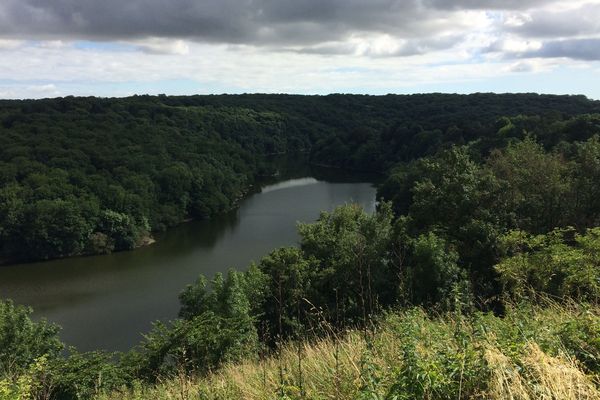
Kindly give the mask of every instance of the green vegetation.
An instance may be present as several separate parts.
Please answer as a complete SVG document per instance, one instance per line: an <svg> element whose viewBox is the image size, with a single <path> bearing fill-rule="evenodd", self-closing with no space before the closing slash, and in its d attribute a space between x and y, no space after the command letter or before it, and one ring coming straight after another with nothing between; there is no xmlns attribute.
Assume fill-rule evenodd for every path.
<svg viewBox="0 0 600 400"><path fill-rule="evenodd" d="M0 261L25 261L131 249L145 242L151 232L164 229L189 218L207 218L232 208L259 178L277 172L268 155L305 151L312 163L351 169L385 172L397 164L433 154L454 144L471 143L475 153L482 155L528 133L537 137L548 148L563 142L582 141L597 133L600 105L581 96L509 95L477 94L468 96L433 94L405 96L360 96L342 95L320 96L258 95L166 97L137 96L121 99L77 98L72 97L31 101L0 101Z"/></svg>
<svg viewBox="0 0 600 400"><path fill-rule="evenodd" d="M467 317L451 313L433 317L420 308L384 315L377 323L377 328L366 332L353 330L340 335L332 334L308 343L288 343L271 357L226 364L218 371L205 376L180 376L151 386L135 383L130 387L98 395L102 400L134 399L287 399L493 399L599 399L600 393L597 386L600 324L599 309L549 304L544 307L511 307L503 318L477 312Z"/></svg>
<svg viewBox="0 0 600 400"><path fill-rule="evenodd" d="M27 243L42 257L132 248L143 235L189 216L205 217L234 205L233 199L259 176L273 171L273 164L261 157L278 151L310 150L310 162L343 167L386 171L387 179L379 189L380 205L372 216L355 205L347 205L299 227L299 247L276 249L245 270L198 280L181 291L179 319L157 325L136 348L125 354L81 353L69 348L64 355L54 325L30 322L27 309L2 302L0 324L0 360L0 397L17 398L265 398L432 399L511 398L600 399L600 199L600 120L595 103L582 98L528 95L418 96L333 96L321 97L269 96L233 96L136 98L120 100L72 99L8 103L5 107L49 107L64 104L75 108L55 114L58 123L93 113L98 104L123 117L123 125L105 134L106 146L96 146L97 161L109 166L72 175L74 169L42 170L42 162L15 155L7 166L32 163L40 167L31 177L16 167L2 188L0 235ZM29 124L20 134L13 134L9 154L37 154ZM144 141L126 127L149 120L151 114L155 121ZM103 197L96 189L113 187L118 181L124 195ZM130 154L122 152L126 139L142 147ZM16 256L14 244L3 242L6 257ZM71 186L48 184L49 174ZM146 174L134 185L124 178ZM221 149L209 157L202 146ZM80 132L97 135L93 124ZM225 174L211 179L208 170ZM26 140L19 151L13 145L20 140ZM109 203L120 198L122 207Z"/></svg>

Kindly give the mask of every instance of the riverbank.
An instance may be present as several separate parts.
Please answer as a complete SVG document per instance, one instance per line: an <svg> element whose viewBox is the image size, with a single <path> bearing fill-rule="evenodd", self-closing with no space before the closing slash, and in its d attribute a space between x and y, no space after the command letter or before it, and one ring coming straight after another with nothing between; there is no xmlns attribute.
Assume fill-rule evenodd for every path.
<svg viewBox="0 0 600 400"><path fill-rule="evenodd" d="M179 309L178 294L188 284L195 281L200 273L210 277L218 273L226 274L230 268L243 269L253 261L259 260L275 248L296 245L298 240L296 226L298 221L311 222L316 220L321 212L349 202L360 203L369 213L374 210L375 190L370 183L340 183L341 178L333 182L313 180L314 184L299 186L278 185L279 189L255 194L242 201L238 210L206 220L194 220L153 235L157 243L130 251L83 257L73 257L33 263L9 265L0 268L0 297L11 298L17 303L34 307L34 318L45 318L62 326L61 339L82 351L102 349L126 351L141 341L141 334L150 331L154 320L166 321L175 318Z"/></svg>
<svg viewBox="0 0 600 400"><path fill-rule="evenodd" d="M153 231L142 237L133 248L125 250L114 250L107 252L85 252L57 257L48 258L44 260L32 260L12 258L0 258L0 268L11 265L26 264L73 258L135 251L141 248L155 244L163 233L183 224L201 220L208 220L218 218L238 210L243 201L260 192L264 187L291 179L312 176L321 181L345 183L354 183L369 182L376 184L382 181L384 176L379 173L359 170L341 168L309 161L307 153L300 152L292 154L286 153L271 155L271 161L275 167L275 173L258 177L238 194L235 198L231 199L231 206L220 213L205 219L186 217L177 223L168 227L163 231Z"/></svg>

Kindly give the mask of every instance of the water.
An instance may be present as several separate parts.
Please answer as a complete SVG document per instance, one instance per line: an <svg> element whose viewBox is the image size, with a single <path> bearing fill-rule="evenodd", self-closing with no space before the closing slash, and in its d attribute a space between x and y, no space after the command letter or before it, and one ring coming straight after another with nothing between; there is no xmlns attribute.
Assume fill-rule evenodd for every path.
<svg viewBox="0 0 600 400"><path fill-rule="evenodd" d="M82 351L101 349L112 351L129 349L141 340L141 334L150 330L152 321L173 319L178 313L178 294L185 285L191 283L201 274L211 277L218 272L225 272L230 268L245 269L252 260L258 261L261 257L277 247L298 244L296 222L311 222L317 219L320 212L348 202L358 202L370 213L375 208L375 188L368 182L344 182L330 176L318 179L307 177L288 180L265 187L262 191L244 200L236 212L207 221L196 221L180 225L158 236L156 244L133 251L100 256L82 257L28 264L0 267L0 298L11 298L17 303L31 306L35 309L34 318L45 318L62 326L61 338L69 345L73 345Z"/></svg>

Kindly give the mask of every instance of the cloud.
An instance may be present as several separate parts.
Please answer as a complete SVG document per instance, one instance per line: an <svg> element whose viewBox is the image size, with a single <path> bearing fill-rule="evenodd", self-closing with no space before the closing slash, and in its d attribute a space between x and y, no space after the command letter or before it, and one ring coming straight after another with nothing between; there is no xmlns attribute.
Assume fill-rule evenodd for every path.
<svg viewBox="0 0 600 400"><path fill-rule="evenodd" d="M2 39L0 39L0 50L9 50L14 49L22 45L24 42L20 40Z"/></svg>
<svg viewBox="0 0 600 400"><path fill-rule="evenodd" d="M537 6L552 3L547 0L425 0L424 3L435 8L446 9L452 10L453 9L469 9L492 10L503 10L528 9Z"/></svg>
<svg viewBox="0 0 600 400"><path fill-rule="evenodd" d="M42 84L34 85L26 84L22 85L16 84L6 86L0 86L0 98L41 98L56 97L62 95L61 91L57 88L55 84Z"/></svg>
<svg viewBox="0 0 600 400"><path fill-rule="evenodd" d="M524 57L531 58L537 57L544 58L566 58L589 61L600 61L600 38L595 39L574 39L554 41L545 42L538 50L526 52L520 56Z"/></svg>
<svg viewBox="0 0 600 400"><path fill-rule="evenodd" d="M548 9L534 10L527 13L511 13L506 16L504 27L507 31L522 36L530 38L544 38L571 37L585 35L595 35L600 34L600 3L587 3L574 8L560 9Z"/></svg>
<svg viewBox="0 0 600 400"><path fill-rule="evenodd" d="M29 85L28 90L35 93L47 95L56 95L59 93L55 84L45 84L43 85L36 85L30 86Z"/></svg>
<svg viewBox="0 0 600 400"><path fill-rule="evenodd" d="M505 38L507 39L498 40L492 43L488 46L482 49L483 52L490 53L507 53L509 54L522 53L539 50L543 45L540 41L516 38Z"/></svg>
<svg viewBox="0 0 600 400"><path fill-rule="evenodd" d="M0 0L0 97L36 97L59 93L99 94L220 92L283 92L320 93L332 91L374 92L381 93L421 85L456 84L461 91L464 83L500 79L509 75L527 85L531 76L565 69L597 72L600 34L597 17L600 13L600 0L168 0Z"/></svg>
<svg viewBox="0 0 600 400"><path fill-rule="evenodd" d="M175 40L156 38L152 38L154 39L149 39L134 45L140 50L145 53L152 54L158 54L185 55L189 54L190 49L188 44L182 40Z"/></svg>
<svg viewBox="0 0 600 400"><path fill-rule="evenodd" d="M515 72L519 73L524 72L532 72L535 70L535 66L532 63L528 62L518 62L509 66L508 69L509 72Z"/></svg>
<svg viewBox="0 0 600 400"><path fill-rule="evenodd" d="M407 40L403 39L397 39L389 35L384 34L382 35L374 35L364 38L354 38L347 42L331 42L308 47L292 48L286 50L302 54L333 55L350 55L376 57L403 57L421 55L441 50L448 50L462 42L464 36L458 35L443 35L439 37Z"/></svg>
<svg viewBox="0 0 600 400"><path fill-rule="evenodd" d="M484 32L498 43L514 41L514 35L522 42L535 39L554 40L575 36L600 34L600 0L448 0L169 0L102 0L3 0L0 4L0 38L6 40L75 41L79 40L133 43L138 50L151 54L189 54L189 42L253 46L271 51L296 52L301 54L346 55L377 57L413 56L454 48L475 31ZM490 52L505 50L490 48L472 49Z"/></svg>
<svg viewBox="0 0 600 400"><path fill-rule="evenodd" d="M162 0L105 0L101 2L93 0L4 0L0 5L0 35L21 38L55 39L118 40L144 39L150 37L173 38L218 43L248 44L259 46L288 45L312 45L341 40L358 33L382 33L404 38L428 36L459 29L467 29L472 25L467 12L469 8L449 11L444 2L419 0L173 0L166 2Z"/></svg>

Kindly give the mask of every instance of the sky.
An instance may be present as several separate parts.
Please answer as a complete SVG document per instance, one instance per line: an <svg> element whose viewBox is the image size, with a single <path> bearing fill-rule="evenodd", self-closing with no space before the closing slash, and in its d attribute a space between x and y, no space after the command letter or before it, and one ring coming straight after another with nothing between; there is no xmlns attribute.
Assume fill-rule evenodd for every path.
<svg viewBox="0 0 600 400"><path fill-rule="evenodd" d="M118 97L136 94L287 93L308 94L353 93L373 94L439 92L456 93L491 92L530 92L564 94L583 94L593 99L600 99L600 0L254 0L0 0L0 98L38 98L74 95Z"/></svg>

